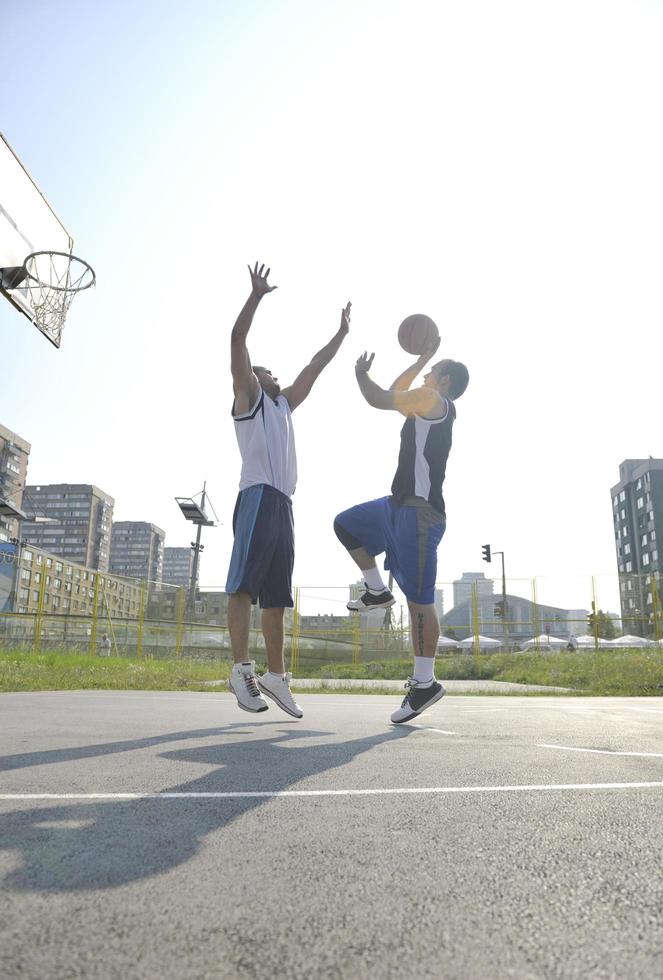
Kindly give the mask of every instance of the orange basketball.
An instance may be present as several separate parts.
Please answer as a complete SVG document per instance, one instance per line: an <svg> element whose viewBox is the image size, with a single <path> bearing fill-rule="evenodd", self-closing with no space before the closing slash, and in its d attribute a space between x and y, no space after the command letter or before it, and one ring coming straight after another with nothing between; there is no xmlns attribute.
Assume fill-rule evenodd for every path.
<svg viewBox="0 0 663 980"><path fill-rule="evenodd" d="M398 330L398 340L401 347L410 354L419 355L439 339L439 332L437 326L431 318L423 314L415 314L407 317L401 324Z"/></svg>

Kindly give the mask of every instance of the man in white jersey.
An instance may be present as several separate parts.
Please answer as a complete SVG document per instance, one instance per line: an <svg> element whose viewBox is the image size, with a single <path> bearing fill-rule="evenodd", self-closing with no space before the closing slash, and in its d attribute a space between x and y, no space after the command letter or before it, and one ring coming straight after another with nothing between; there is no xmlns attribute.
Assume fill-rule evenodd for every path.
<svg viewBox="0 0 663 980"><path fill-rule="evenodd" d="M242 463L239 493L233 518L234 542L226 588L229 595L228 620L234 663L229 683L242 709L253 712L267 711L268 705L262 695L269 697L291 716L301 719L303 712L291 694L283 657L284 609L293 606L291 579L294 562L294 530L291 499L297 481L297 466L291 414L307 397L320 373L336 354L349 330L350 302L342 312L340 327L329 343L318 352L289 387L281 389L277 378L265 367L252 366L245 341L261 298L278 287L267 285L270 270L256 264L251 274L252 291L236 322L231 334L231 367L234 395L232 412ZM257 678L254 663L248 659L248 646L251 605L260 602L268 668L268 672Z"/></svg>
<svg viewBox="0 0 663 980"><path fill-rule="evenodd" d="M366 590L359 598L348 603L349 610L358 612L375 608L389 608L395 601L376 565L375 556L386 552L385 567L390 569L408 601L415 664L413 675L406 683L407 693L400 708L390 716L393 723L401 723L412 719L441 698L445 690L434 678L434 662L439 636L439 623L434 605L434 591L437 568L437 549L446 528L446 517L442 488L452 437L452 427L456 415L454 401L462 395L470 379L467 369L462 363L446 359L435 364L425 376L421 387L409 391L410 385L436 351L439 341L393 382L389 392L378 386L368 375L374 355L359 357L355 370L358 383L365 400L374 408L398 411L407 418L402 428L398 465L389 496L357 505L337 515L334 524L336 534L364 575Z"/></svg>

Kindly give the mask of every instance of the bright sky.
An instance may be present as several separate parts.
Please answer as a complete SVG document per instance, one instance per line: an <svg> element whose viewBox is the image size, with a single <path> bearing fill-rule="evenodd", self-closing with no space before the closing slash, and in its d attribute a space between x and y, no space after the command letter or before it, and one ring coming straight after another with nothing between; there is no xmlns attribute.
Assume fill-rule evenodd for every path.
<svg viewBox="0 0 663 980"><path fill-rule="evenodd" d="M0 311L4 371L0 391L0 421L32 443L29 482L92 482L115 497L115 519L152 521L167 531L166 545L187 545L193 536L172 499L208 487L222 527L205 532L201 585L224 587L240 463L230 417L229 332L250 288L246 262L267 261L278 290L263 301L250 336L250 354L287 384L337 329L342 304L353 301L352 334L295 417L301 478L294 501L297 536L296 582L305 587L305 611L341 611L354 571L330 527L337 510L388 492L398 452L399 415L369 409L357 390L352 366L362 350L376 351L372 377L386 387L410 361L395 341L398 324L408 313L425 312L437 320L443 338L440 353L467 362L472 379L458 411L445 488L449 526L440 550L439 581L448 583L466 570L500 571L481 562L482 543L505 550L509 579L537 575L539 601L588 607L591 574L599 575L599 605L618 610L610 495L622 458L662 457L660 392L662 342L663 174L663 3L652 0L449 0L290 2L119 0L107 5L77 0L5 0L2 49L3 132L75 238L75 250L96 268L98 287L75 300L59 352L4 301ZM529 596L529 583L512 581L509 590Z"/></svg>

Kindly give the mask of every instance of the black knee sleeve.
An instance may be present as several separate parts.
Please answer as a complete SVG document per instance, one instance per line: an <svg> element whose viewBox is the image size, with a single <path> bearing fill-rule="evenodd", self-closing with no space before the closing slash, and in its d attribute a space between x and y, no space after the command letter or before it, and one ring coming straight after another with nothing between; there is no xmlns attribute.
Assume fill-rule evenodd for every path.
<svg viewBox="0 0 663 980"><path fill-rule="evenodd" d="M352 551L362 547L361 542L351 534L335 519L333 527L337 537L341 543L347 550Z"/></svg>

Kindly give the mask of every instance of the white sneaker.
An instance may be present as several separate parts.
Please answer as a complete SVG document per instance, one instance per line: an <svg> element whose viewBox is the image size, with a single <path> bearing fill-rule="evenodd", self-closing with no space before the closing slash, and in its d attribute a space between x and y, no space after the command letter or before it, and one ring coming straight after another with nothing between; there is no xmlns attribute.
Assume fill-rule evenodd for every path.
<svg viewBox="0 0 663 980"><path fill-rule="evenodd" d="M299 705L294 699L290 690L289 684L292 675L289 672L284 675L276 674L269 672L257 678L260 690L272 700L287 713L294 717L299 719L303 717L303 711Z"/></svg>
<svg viewBox="0 0 663 980"><path fill-rule="evenodd" d="M356 599L352 599L346 603L346 608L352 612L361 612L368 611L372 609L389 608L394 605L396 601L393 595L389 589L385 588L379 591L371 590L365 582L365 591Z"/></svg>
<svg viewBox="0 0 663 980"><path fill-rule="evenodd" d="M235 694L240 708L247 711L255 713L268 710L268 704L260 695L257 684L255 672L255 661L233 665L228 684L229 688Z"/></svg>

